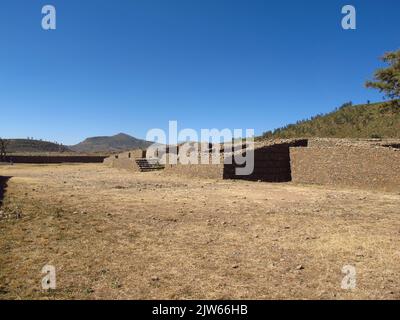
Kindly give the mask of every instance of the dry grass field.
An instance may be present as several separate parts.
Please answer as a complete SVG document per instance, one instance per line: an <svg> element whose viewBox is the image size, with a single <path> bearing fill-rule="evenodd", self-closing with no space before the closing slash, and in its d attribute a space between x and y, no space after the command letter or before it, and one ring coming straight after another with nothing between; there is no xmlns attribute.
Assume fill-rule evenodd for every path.
<svg viewBox="0 0 400 320"><path fill-rule="evenodd" d="M193 179L170 176L163 172L147 173L131 173L106 167L100 164L63 165L28 165L0 166L0 176L12 177L6 183L3 203L0 211L0 299L314 299L400 299L400 194L303 185ZM41 290L41 268L47 264L55 265L57 272L57 289L49 293ZM355 290L341 290L342 270L343 265L353 265L357 272L357 285Z"/></svg>

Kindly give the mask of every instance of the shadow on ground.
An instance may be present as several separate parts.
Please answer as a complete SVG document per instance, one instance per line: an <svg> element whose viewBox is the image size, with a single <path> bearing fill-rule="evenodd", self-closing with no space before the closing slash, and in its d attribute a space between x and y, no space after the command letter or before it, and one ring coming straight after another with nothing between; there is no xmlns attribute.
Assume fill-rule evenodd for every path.
<svg viewBox="0 0 400 320"><path fill-rule="evenodd" d="M8 180L13 177L7 176L0 176L0 208L2 207L4 196L6 192Z"/></svg>

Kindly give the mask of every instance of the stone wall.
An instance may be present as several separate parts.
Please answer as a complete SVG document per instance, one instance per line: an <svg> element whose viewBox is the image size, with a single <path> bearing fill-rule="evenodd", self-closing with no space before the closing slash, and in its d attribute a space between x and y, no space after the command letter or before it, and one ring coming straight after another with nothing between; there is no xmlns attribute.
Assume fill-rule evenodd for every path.
<svg viewBox="0 0 400 320"><path fill-rule="evenodd" d="M103 163L108 166L120 169L124 169L132 171L140 171L138 166L135 160L145 158L146 154L146 150L135 149L137 150L128 151L118 154L113 155L104 159Z"/></svg>
<svg viewBox="0 0 400 320"><path fill-rule="evenodd" d="M400 144L400 140L398 139L386 138L388 139L360 139L362 138L357 139L353 138L353 139L347 138L349 139L333 138L310 138L308 143L308 147L348 147L352 146L363 147L389 146L395 146Z"/></svg>
<svg viewBox="0 0 400 320"><path fill-rule="evenodd" d="M254 172L247 176L237 176L235 170L240 165L223 163L223 155L221 155L221 164L211 164L212 155L208 154L203 154L209 157L209 164L168 164L168 157L164 172L192 178L192 177L218 179L238 179L271 182L292 182L351 187L396 191L400 191L400 151L397 144L391 144L390 147L385 147L381 144L377 145L375 141L328 140L319 139L311 142L311 148L308 140L302 139L256 146L254 153ZM109 157L104 160L105 164L116 168L127 169L133 171L141 171L135 160L146 156L140 149ZM202 155L198 155L200 161Z"/></svg>
<svg viewBox="0 0 400 320"><path fill-rule="evenodd" d="M400 191L400 151L392 148L378 147L339 146L337 147L327 147L293 148L290 149L291 171L293 182L302 183L343 186L370 189L377 189L385 191Z"/></svg>
<svg viewBox="0 0 400 320"><path fill-rule="evenodd" d="M189 164L185 165L181 164L175 165L166 165L164 171L165 173L169 174L173 174L186 177L193 178L197 177L200 178L223 179L224 168L224 164Z"/></svg>
<svg viewBox="0 0 400 320"><path fill-rule="evenodd" d="M11 155L13 156L8 156L4 158L4 162L22 163L37 164L45 164L68 163L101 163L105 160L105 156L31 156Z"/></svg>
<svg viewBox="0 0 400 320"><path fill-rule="evenodd" d="M113 156L109 157L108 157L103 160L103 163L108 166L112 167L115 159L115 157Z"/></svg>
<svg viewBox="0 0 400 320"><path fill-rule="evenodd" d="M118 158L120 159L123 158L123 159L127 158L134 159L138 159L145 158L146 156L146 152L147 151L138 149L136 150L128 151L118 154Z"/></svg>
<svg viewBox="0 0 400 320"><path fill-rule="evenodd" d="M305 140L294 140L289 142L269 145L259 147L254 150L254 172L250 175L239 176L235 174L236 168L241 166L234 164L226 164L224 167L224 173L223 175L224 179L238 179L255 181L274 182L286 182L291 181L291 173L289 149L290 147L307 146L308 141L304 139Z"/></svg>
<svg viewBox="0 0 400 320"><path fill-rule="evenodd" d="M291 181L289 146L307 146L307 140L292 140L284 143L283 142L261 146L257 146L254 152L254 170L252 174L243 176L236 175L236 169L242 166L235 163L234 158L228 164L227 159L224 164L224 157L222 153L220 156L220 164L212 164L212 155L208 153L203 154L204 158L208 158L208 164L192 164L186 165L178 163L179 164L168 165L169 159L167 156L167 164L165 168L165 173L172 173L188 177L194 177L220 179L238 179L255 181L278 182L284 182ZM201 162L202 155L198 154L198 163Z"/></svg>
<svg viewBox="0 0 400 320"><path fill-rule="evenodd" d="M114 155L104 159L103 163L108 166L111 167L120 169L124 169L132 171L140 171L138 166L136 162L136 158L132 157L132 154L130 158L128 153L124 153L122 154Z"/></svg>

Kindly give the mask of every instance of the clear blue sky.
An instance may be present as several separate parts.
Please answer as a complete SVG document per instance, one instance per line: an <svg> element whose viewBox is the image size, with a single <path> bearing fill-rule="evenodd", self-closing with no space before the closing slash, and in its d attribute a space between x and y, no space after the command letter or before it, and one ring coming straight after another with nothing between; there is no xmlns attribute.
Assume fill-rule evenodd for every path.
<svg viewBox="0 0 400 320"><path fill-rule="evenodd" d="M178 120L180 128L255 128L256 134L323 112L327 112L347 101L358 103L381 100L381 94L364 88L363 84L381 64L378 59L383 53L400 48L400 0L386 0L341 1L333 0L276 1L240 0L121 0L93 1L62 0L2 0L0 4L0 136L18 138L33 137L73 144L89 136L108 135L124 132L143 139L150 128L166 128L169 120ZM41 27L41 7L46 4L53 4L57 10L57 31L44 31ZM346 4L353 4L357 10L357 31L346 31L341 28L341 7Z"/></svg>

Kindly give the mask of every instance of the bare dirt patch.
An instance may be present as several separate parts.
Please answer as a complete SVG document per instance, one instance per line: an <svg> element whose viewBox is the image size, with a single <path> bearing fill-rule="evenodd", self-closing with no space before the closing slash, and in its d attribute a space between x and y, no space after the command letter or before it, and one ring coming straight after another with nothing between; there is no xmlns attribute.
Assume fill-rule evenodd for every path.
<svg viewBox="0 0 400 320"><path fill-rule="evenodd" d="M321 298L326 299L400 299L400 195L396 193L376 193L362 190L329 188L289 184L277 184L237 181L181 178L161 172L135 173L108 168L98 164L64 165L17 165L0 167L0 176L9 177L4 195L0 218L0 299L71 299L282 299L286 298L301 299ZM57 289L49 293L41 291L41 269L46 264L55 265L57 272ZM357 288L349 291L341 289L342 267L351 264L357 269Z"/></svg>

